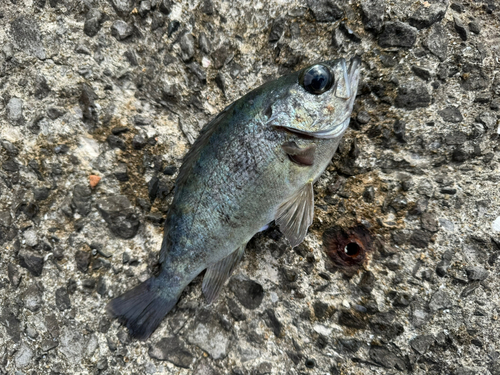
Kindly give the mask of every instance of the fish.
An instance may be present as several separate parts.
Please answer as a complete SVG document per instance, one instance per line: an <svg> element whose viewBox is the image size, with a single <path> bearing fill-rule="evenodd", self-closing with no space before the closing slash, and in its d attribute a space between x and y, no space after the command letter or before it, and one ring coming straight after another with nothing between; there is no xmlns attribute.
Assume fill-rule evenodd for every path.
<svg viewBox="0 0 500 375"><path fill-rule="evenodd" d="M299 245L305 237L314 215L314 198L313 185L329 164L349 124L360 78L361 60L356 56L347 61L343 58L318 63L268 82L248 93L228 106L204 127L183 160L176 180L173 199L166 215L163 240L159 256L160 270L158 274L110 301L107 306L108 313L126 326L133 337L143 341L150 336L178 301L183 289L205 269L202 291L208 304L216 300L226 282L242 258L246 245L254 235L274 221L293 248Z"/></svg>

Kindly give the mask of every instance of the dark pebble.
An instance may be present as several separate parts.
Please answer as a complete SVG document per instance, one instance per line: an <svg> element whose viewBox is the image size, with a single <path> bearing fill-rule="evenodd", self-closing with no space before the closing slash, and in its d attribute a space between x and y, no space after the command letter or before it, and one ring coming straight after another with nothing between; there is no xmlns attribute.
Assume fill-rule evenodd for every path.
<svg viewBox="0 0 500 375"><path fill-rule="evenodd" d="M43 256L38 255L27 251L21 251L19 254L19 261L21 266L29 270L32 275L37 277L41 275L43 270L44 260Z"/></svg>
<svg viewBox="0 0 500 375"><path fill-rule="evenodd" d="M410 341L410 345L418 354L423 355L426 353L434 342L434 337L431 335L420 335Z"/></svg>
<svg viewBox="0 0 500 375"><path fill-rule="evenodd" d="M47 110L47 115L50 119L54 120L60 117L66 113L66 112L64 109L56 107L49 107Z"/></svg>
<svg viewBox="0 0 500 375"><path fill-rule="evenodd" d="M42 75L38 75L35 79L35 85L34 90L35 88L34 94L36 98L40 100L48 96L51 90L49 86L48 85L46 78Z"/></svg>
<svg viewBox="0 0 500 375"><path fill-rule="evenodd" d="M474 91L483 90L488 87L489 83L489 79L487 75L483 71L481 66L472 64L464 64L462 70L462 77L461 85L464 90L469 91Z"/></svg>
<svg viewBox="0 0 500 375"><path fill-rule="evenodd" d="M312 358L308 358L307 360L306 358L305 364L306 368L312 369L313 368L316 366L316 361Z"/></svg>
<svg viewBox="0 0 500 375"><path fill-rule="evenodd" d="M212 0L203 0L203 3L201 7L201 11L205 14L211 16L209 15L213 15L214 11L214 6Z"/></svg>
<svg viewBox="0 0 500 375"><path fill-rule="evenodd" d="M171 10L173 5L172 0L160 0L159 3L159 11L166 15L170 14Z"/></svg>
<svg viewBox="0 0 500 375"><path fill-rule="evenodd" d="M227 305L229 309L229 311L231 315L235 321L243 321L247 319L247 317L242 310L238 304L233 299L229 298L227 301Z"/></svg>
<svg viewBox="0 0 500 375"><path fill-rule="evenodd" d="M202 52L208 55L211 51L211 44L208 38L207 37L206 33L202 32L201 32L198 37L198 44Z"/></svg>
<svg viewBox="0 0 500 375"><path fill-rule="evenodd" d="M443 188L439 191L443 194L449 195L453 195L456 194L457 190L458 189L447 187Z"/></svg>
<svg viewBox="0 0 500 375"><path fill-rule="evenodd" d="M445 29L441 24L437 24L433 26L432 31L422 44L431 52L431 53L437 57L442 61L446 60L447 55L448 45L448 37Z"/></svg>
<svg viewBox="0 0 500 375"><path fill-rule="evenodd" d="M397 96L394 103L396 107L408 109L412 110L421 107L428 107L431 103L431 97L426 86L417 84L407 84L399 87Z"/></svg>
<svg viewBox="0 0 500 375"><path fill-rule="evenodd" d="M384 48L396 47L407 48L411 48L415 44L417 36L417 29L402 22L397 21L395 22L389 22L385 23L382 32L379 37L379 45Z"/></svg>
<svg viewBox="0 0 500 375"><path fill-rule="evenodd" d="M194 38L192 34L188 32L187 32L181 36L180 40L181 54L181 58L184 62L188 62L189 61L194 57L195 51L195 42Z"/></svg>
<svg viewBox="0 0 500 375"><path fill-rule="evenodd" d="M473 33L478 34L480 34L481 30L481 28L480 24L476 21L471 21L468 26L469 26L469 30Z"/></svg>
<svg viewBox="0 0 500 375"><path fill-rule="evenodd" d="M179 337L175 336L171 337L166 337L151 345L149 349L148 353L151 358L163 361L168 361L179 367L185 368L189 368L193 362L195 358L188 350L184 344Z"/></svg>
<svg viewBox="0 0 500 375"><path fill-rule="evenodd" d="M378 346L371 346L369 353L370 359L376 363L386 368L391 369L396 369L402 371L406 370L406 366L404 360L384 347Z"/></svg>
<svg viewBox="0 0 500 375"><path fill-rule="evenodd" d="M361 9L362 21L366 30L371 31L378 33L381 31L383 23L386 6L385 2L382 0L369 0L361 2Z"/></svg>
<svg viewBox="0 0 500 375"><path fill-rule="evenodd" d="M434 214L429 212L425 212L421 214L420 220L422 229L426 230L433 233L437 232L439 229L439 225L437 220L436 219Z"/></svg>
<svg viewBox="0 0 500 375"><path fill-rule="evenodd" d="M454 16L454 25L455 29L459 35L462 40L465 41L468 39L468 32L465 26L461 20L458 17Z"/></svg>
<svg viewBox="0 0 500 375"><path fill-rule="evenodd" d="M378 314L373 317L370 322L370 327L372 331L376 334L384 337L390 340L400 335L404 332L403 326L395 321L396 315L393 311L387 312Z"/></svg>
<svg viewBox="0 0 500 375"><path fill-rule="evenodd" d="M264 319L266 323L266 324L273 332L276 337L281 337L283 334L283 329L284 329L283 325L276 316L276 315L273 309L266 309L264 313Z"/></svg>
<svg viewBox="0 0 500 375"><path fill-rule="evenodd" d="M202 84L206 84L207 80L206 79L206 73L200 65L196 62L193 62L187 65L189 71L191 71Z"/></svg>
<svg viewBox="0 0 500 375"><path fill-rule="evenodd" d="M428 245L432 235L429 233L425 231L419 229L415 229L410 236L409 241L410 244L417 248L426 248Z"/></svg>
<svg viewBox="0 0 500 375"><path fill-rule="evenodd" d="M251 310L255 309L260 306L264 296L264 291L261 285L254 281L249 279L237 278L233 277L229 282L229 286L232 291L239 302L246 308Z"/></svg>
<svg viewBox="0 0 500 375"><path fill-rule="evenodd" d="M115 135L112 134L107 137L107 141L110 147L113 148L118 148L124 151L125 149L126 151L126 145L124 140L123 140L119 137Z"/></svg>
<svg viewBox="0 0 500 375"><path fill-rule="evenodd" d="M81 184L76 184L73 189L73 195L72 204L79 214L83 216L87 216L91 210L91 190L89 186Z"/></svg>
<svg viewBox="0 0 500 375"><path fill-rule="evenodd" d="M69 295L66 287L61 287L56 290L55 295L55 300L57 308L61 311L63 311L71 308L71 303Z"/></svg>
<svg viewBox="0 0 500 375"><path fill-rule="evenodd" d="M42 201L47 199L49 195L50 190L48 188L44 187L40 188L36 188L33 190L34 198L37 201Z"/></svg>
<svg viewBox="0 0 500 375"><path fill-rule="evenodd" d="M77 267L78 270L84 273L86 273L89 267L91 260L91 254L89 251L79 250L75 253L75 260Z"/></svg>
<svg viewBox="0 0 500 375"><path fill-rule="evenodd" d="M138 217L131 206L128 198L122 195L118 195L102 199L97 202L97 208L108 225L109 229L116 235L122 238L127 239L133 238L137 234L140 224Z"/></svg>
<svg viewBox="0 0 500 375"><path fill-rule="evenodd" d="M344 326L357 329L362 329L366 328L367 324L365 320L357 313L347 310L342 310L339 315L338 319L338 323L343 326Z"/></svg>
<svg viewBox="0 0 500 375"><path fill-rule="evenodd" d="M167 166L163 171L164 176L165 175L172 176L177 172L177 167L175 166Z"/></svg>
<svg viewBox="0 0 500 375"><path fill-rule="evenodd" d="M97 9L91 8L87 13L83 31L87 36L92 37L98 33L101 28L105 18L103 13Z"/></svg>
<svg viewBox="0 0 500 375"><path fill-rule="evenodd" d="M171 37L175 32L179 30L180 25L179 21L175 20L169 22L168 27L168 32L167 30L168 37Z"/></svg>
<svg viewBox="0 0 500 375"><path fill-rule="evenodd" d="M130 129L128 127L122 126L118 126L120 127L115 127L111 129L112 134L117 135L125 133L129 131Z"/></svg>
<svg viewBox="0 0 500 375"><path fill-rule="evenodd" d="M412 66L412 70L415 74L417 76L425 81L429 81L431 78L431 72L427 69L416 66Z"/></svg>
<svg viewBox="0 0 500 375"><path fill-rule="evenodd" d="M278 41L281 37L284 31L285 26L285 22L284 19L279 18L281 19L274 20L273 24L272 24L270 32L268 38L268 42L273 43Z"/></svg>
<svg viewBox="0 0 500 375"><path fill-rule="evenodd" d="M415 27L420 30L429 27L435 23L442 20L446 12L448 5L448 0L439 0L437 1L432 1L429 3L419 5L417 9L414 13L410 15L409 20L410 25Z"/></svg>
<svg viewBox="0 0 500 375"><path fill-rule="evenodd" d="M453 123L458 123L462 121L463 121L463 117L458 107L450 106L447 107L439 111L438 112L438 113L444 121L450 122Z"/></svg>
<svg viewBox="0 0 500 375"><path fill-rule="evenodd" d="M133 118L134 124L137 126L147 126L152 124L152 120L148 118L144 117L140 115L135 115Z"/></svg>
<svg viewBox="0 0 500 375"><path fill-rule="evenodd" d="M329 0L308 0L308 5L313 15L317 22L335 22L343 17L344 13L341 7L339 6L337 1Z"/></svg>

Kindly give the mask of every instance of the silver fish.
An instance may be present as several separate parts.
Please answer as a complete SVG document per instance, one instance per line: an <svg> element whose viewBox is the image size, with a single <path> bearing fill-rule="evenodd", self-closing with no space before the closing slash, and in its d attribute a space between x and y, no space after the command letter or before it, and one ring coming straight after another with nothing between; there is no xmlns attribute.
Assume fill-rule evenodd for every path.
<svg viewBox="0 0 500 375"><path fill-rule="evenodd" d="M349 123L360 75L360 61L358 57L351 59L348 68L344 59L322 62L267 83L252 91L230 105L205 126L183 161L176 183L173 201L167 214L160 256L161 269L160 273L108 303L108 311L124 323L135 338L146 339L154 331L168 312L175 306L183 289L206 268L202 289L208 303L213 302L243 255L246 244L259 231L274 220L293 247L302 242L313 219L314 206L313 185L330 162Z"/></svg>

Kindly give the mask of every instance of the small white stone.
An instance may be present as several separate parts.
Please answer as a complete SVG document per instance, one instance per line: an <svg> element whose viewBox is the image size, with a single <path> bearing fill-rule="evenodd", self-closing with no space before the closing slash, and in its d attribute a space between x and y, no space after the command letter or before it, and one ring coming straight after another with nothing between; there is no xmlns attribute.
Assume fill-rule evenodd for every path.
<svg viewBox="0 0 500 375"><path fill-rule="evenodd" d="M26 245L33 247L37 245L38 244L38 240L37 233L33 230L26 230L23 234L23 235Z"/></svg>
<svg viewBox="0 0 500 375"><path fill-rule="evenodd" d="M493 231L498 232L500 232L500 216L498 217L493 221L492 226Z"/></svg>

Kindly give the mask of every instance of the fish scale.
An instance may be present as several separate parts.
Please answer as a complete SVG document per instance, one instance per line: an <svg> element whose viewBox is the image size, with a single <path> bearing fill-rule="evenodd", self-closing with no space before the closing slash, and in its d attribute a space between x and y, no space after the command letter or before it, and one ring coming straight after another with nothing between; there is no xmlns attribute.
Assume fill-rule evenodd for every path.
<svg viewBox="0 0 500 375"><path fill-rule="evenodd" d="M132 335L142 339L149 337L164 317L175 305L183 289L206 268L202 289L209 303L214 301L244 253L245 246L254 235L274 220L292 246L298 245L306 235L313 218L314 209L313 184L329 163L348 125L359 79L359 60L354 58L348 70L343 59L317 64L267 83L252 91L229 106L204 128L183 161L176 183L173 200L166 217L164 238L160 254L161 269L159 274L111 301L108 306L109 311L129 328Z"/></svg>

